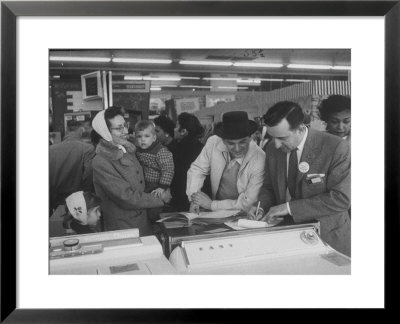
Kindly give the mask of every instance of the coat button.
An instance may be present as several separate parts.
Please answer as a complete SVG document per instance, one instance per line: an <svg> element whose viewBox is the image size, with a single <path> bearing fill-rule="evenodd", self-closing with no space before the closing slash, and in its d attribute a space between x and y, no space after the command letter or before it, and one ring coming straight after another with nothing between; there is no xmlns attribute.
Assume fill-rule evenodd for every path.
<svg viewBox="0 0 400 324"><path fill-rule="evenodd" d="M140 180L140 184L144 183L142 182L144 181Z"/></svg>

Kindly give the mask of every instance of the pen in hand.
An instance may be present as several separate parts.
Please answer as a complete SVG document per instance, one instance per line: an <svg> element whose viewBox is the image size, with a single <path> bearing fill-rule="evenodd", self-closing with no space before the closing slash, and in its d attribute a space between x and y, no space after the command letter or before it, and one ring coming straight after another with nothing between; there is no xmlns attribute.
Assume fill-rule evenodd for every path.
<svg viewBox="0 0 400 324"><path fill-rule="evenodd" d="M255 216L257 220L257 216L259 211L260 205L260 201L258 201L258 203L255 215Z"/></svg>

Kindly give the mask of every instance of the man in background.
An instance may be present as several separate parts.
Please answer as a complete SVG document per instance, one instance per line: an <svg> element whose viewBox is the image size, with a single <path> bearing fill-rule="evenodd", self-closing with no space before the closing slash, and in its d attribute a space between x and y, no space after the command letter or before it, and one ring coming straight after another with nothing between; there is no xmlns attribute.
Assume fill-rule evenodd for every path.
<svg viewBox="0 0 400 324"><path fill-rule="evenodd" d="M93 192L92 160L95 154L95 149L92 144L88 144L88 135L90 132L87 125L83 125L79 122L71 119L67 124L66 135L61 143L56 144L49 146L49 160L50 204L50 217L54 210L58 205L63 204L66 198L73 193L79 191L88 191Z"/></svg>

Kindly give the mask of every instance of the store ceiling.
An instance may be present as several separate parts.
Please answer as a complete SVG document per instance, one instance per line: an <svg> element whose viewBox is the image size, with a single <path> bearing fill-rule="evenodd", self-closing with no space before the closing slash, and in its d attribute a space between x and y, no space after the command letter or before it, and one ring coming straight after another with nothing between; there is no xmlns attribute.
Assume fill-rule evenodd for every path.
<svg viewBox="0 0 400 324"><path fill-rule="evenodd" d="M203 78L217 75L226 76L236 76L244 78L321 79L347 80L349 71L343 70L288 69L287 64L307 64L318 65L347 66L351 65L350 49L137 49L133 50L125 49L100 49L98 50L50 50L50 56L75 57L135 58L150 59L168 59L173 61L169 64L149 64L102 62L80 62L50 61L50 80L54 77L66 78L77 77L83 74L99 70L113 71L113 75L117 76L132 75L174 75L201 78L195 81L182 80L179 84L195 83L200 85L208 83ZM279 63L284 65L279 68L272 68L223 66L189 65L178 64L180 60L203 61L219 61L265 63ZM254 90L251 86L248 90Z"/></svg>

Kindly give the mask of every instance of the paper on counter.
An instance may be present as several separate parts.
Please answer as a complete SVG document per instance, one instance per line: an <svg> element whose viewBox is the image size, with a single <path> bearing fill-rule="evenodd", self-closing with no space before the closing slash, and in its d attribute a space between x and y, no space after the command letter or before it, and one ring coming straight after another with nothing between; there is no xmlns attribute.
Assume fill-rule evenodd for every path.
<svg viewBox="0 0 400 324"><path fill-rule="evenodd" d="M242 230L252 228L257 228L272 227L280 223L283 219L279 218L278 217L274 223L269 223L260 221L256 221L245 219L240 219L237 221L233 221L227 222L224 224L235 230Z"/></svg>
<svg viewBox="0 0 400 324"><path fill-rule="evenodd" d="M268 227L270 226L267 222L251 220L247 219L239 219L238 221L238 225L239 227L248 228L257 228Z"/></svg>
<svg viewBox="0 0 400 324"><path fill-rule="evenodd" d="M241 210L217 210L219 211L204 212L200 212L198 215L197 213L181 212L180 214L187 216L189 219L204 218L210 218L214 219L225 218L238 214Z"/></svg>

